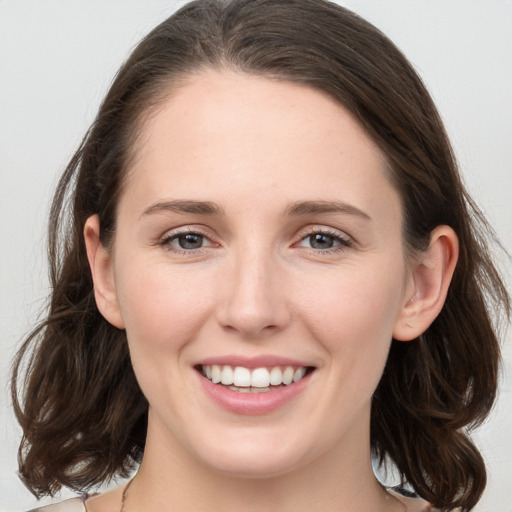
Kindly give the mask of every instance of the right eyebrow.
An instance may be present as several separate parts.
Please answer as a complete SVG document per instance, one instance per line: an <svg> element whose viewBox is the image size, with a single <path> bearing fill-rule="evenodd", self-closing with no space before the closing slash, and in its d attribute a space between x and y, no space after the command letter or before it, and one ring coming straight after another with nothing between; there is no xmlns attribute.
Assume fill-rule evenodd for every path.
<svg viewBox="0 0 512 512"><path fill-rule="evenodd" d="M167 211L181 214L186 213L204 215L216 215L220 216L224 215L224 210L215 203L208 201L184 200L171 200L167 201L161 201L153 204L146 208L140 216L139 219L145 216L157 213L161 213Z"/></svg>
<svg viewBox="0 0 512 512"><path fill-rule="evenodd" d="M372 220L368 214L356 207L348 203L339 200L329 201L319 200L321 201L306 201L293 203L285 211L286 215L305 215L329 213L342 213L355 216L368 221Z"/></svg>

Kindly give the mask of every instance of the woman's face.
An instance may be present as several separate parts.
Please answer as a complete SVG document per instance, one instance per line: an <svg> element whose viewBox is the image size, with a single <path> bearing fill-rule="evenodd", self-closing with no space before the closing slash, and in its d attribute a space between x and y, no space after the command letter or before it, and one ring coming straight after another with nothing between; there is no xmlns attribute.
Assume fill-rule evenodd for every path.
<svg viewBox="0 0 512 512"><path fill-rule="evenodd" d="M402 239L402 216L399 196L388 179L382 154L351 116L331 98L305 86L229 72L204 71L174 92L144 126L140 146L119 204L116 239L107 260L117 313L107 313L107 319L126 330L135 373L150 405L148 444L157 439L161 450L223 472L252 476L280 474L332 455L349 457L369 450L370 400L381 376L392 338L413 290Z"/></svg>

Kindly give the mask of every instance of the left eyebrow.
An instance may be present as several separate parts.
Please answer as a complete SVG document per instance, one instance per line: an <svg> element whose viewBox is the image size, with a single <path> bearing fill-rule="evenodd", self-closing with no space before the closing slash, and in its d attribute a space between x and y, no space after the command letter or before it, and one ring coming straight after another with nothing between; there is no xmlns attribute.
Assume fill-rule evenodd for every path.
<svg viewBox="0 0 512 512"><path fill-rule="evenodd" d="M287 207L285 211L285 215L294 216L329 213L342 213L359 217L367 221L372 221L371 217L366 213L354 206L345 202L336 200L334 201L322 201L310 201L296 202Z"/></svg>
<svg viewBox="0 0 512 512"><path fill-rule="evenodd" d="M183 200L171 200L169 201L164 201L153 204L144 210L139 218L152 214L166 212L166 211L181 214L190 213L188 214L211 215L216 215L220 216L224 215L223 209L213 202L207 201Z"/></svg>

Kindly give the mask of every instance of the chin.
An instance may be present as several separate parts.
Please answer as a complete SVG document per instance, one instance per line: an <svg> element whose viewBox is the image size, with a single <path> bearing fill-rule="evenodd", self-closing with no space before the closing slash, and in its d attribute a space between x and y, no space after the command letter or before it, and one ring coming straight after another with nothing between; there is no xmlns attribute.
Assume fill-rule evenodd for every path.
<svg viewBox="0 0 512 512"><path fill-rule="evenodd" d="M196 452L201 462L215 471L231 477L254 479L262 479L276 477L290 472L306 464L309 458L304 450L297 450L298 447L304 446L304 443L293 442L288 438L285 442L282 437L277 436L270 440L256 435L238 442L227 437L210 449L205 448L201 453Z"/></svg>
<svg viewBox="0 0 512 512"><path fill-rule="evenodd" d="M260 480L277 477L287 474L300 467L296 460L272 458L272 461L267 457L260 455L249 459L238 456L229 458L219 463L218 461L210 466L213 470L230 478Z"/></svg>

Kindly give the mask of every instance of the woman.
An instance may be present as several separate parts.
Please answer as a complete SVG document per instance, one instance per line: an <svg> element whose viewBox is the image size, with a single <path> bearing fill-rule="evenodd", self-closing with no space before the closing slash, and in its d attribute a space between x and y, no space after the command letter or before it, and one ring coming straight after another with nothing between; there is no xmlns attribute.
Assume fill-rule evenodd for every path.
<svg viewBox="0 0 512 512"><path fill-rule="evenodd" d="M318 0L198 2L186 6L146 37L121 69L91 129L62 177L53 203L51 241L53 293L49 316L20 350L13 377L16 412L24 432L19 473L37 495L53 493L63 485L84 491L117 475L127 475L140 464L136 477L121 489L61 505L94 512L145 510L306 510L400 511L471 509L485 488L485 464L464 430L486 417L495 397L499 346L487 308L509 310L508 296L486 251L478 225L487 226L462 187L441 121L423 85L399 51L373 27L343 8ZM418 496L383 488L372 474L371 451L383 462L391 461ZM22 406L16 388L21 361L33 350ZM65 218L68 199L71 205L69 226Z"/></svg>

